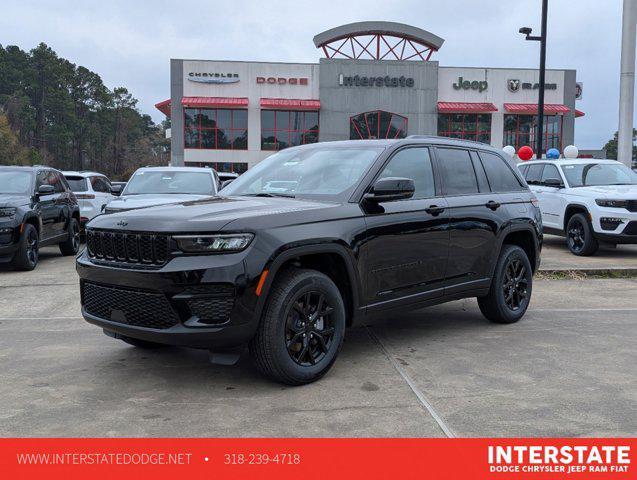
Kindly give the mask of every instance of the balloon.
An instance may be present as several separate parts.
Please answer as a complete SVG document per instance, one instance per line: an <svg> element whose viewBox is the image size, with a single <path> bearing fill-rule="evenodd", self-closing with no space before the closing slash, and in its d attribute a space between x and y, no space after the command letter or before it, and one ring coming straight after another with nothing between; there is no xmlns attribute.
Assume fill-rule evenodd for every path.
<svg viewBox="0 0 637 480"><path fill-rule="evenodd" d="M503 148L503 151L509 155L510 157L514 157L515 155L515 149L513 146L509 145L508 145Z"/></svg>
<svg viewBox="0 0 637 480"><path fill-rule="evenodd" d="M573 145L568 145L564 150L564 157L570 159L574 159L578 158L579 152L578 148L577 147Z"/></svg>
<svg viewBox="0 0 637 480"><path fill-rule="evenodd" d="M546 158L551 159L559 159L560 154L558 149L554 148L550 148L547 152L546 154Z"/></svg>
<svg viewBox="0 0 637 480"><path fill-rule="evenodd" d="M518 156L521 160L526 161L530 160L533 157L534 153L531 147L527 146L522 146L518 151Z"/></svg>

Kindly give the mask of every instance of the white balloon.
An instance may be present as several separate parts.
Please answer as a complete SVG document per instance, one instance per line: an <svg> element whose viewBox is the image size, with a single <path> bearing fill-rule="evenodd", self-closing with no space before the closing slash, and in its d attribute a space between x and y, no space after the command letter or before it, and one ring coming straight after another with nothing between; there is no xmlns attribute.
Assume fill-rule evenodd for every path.
<svg viewBox="0 0 637 480"><path fill-rule="evenodd" d="M563 152L564 157L568 159L575 159L579 156L579 151L577 147L573 145L566 146Z"/></svg>
<svg viewBox="0 0 637 480"><path fill-rule="evenodd" d="M516 151L514 147L510 145L508 145L503 148L503 151L509 155L509 156L514 157L516 152Z"/></svg>

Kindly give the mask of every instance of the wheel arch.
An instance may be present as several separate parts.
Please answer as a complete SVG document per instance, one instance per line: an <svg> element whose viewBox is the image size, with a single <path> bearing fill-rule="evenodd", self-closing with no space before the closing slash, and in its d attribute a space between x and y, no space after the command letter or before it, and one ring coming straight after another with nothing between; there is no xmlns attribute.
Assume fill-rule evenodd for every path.
<svg viewBox="0 0 637 480"><path fill-rule="evenodd" d="M523 249L527 255L531 264L534 274L539 266L539 246L536 240L536 233L530 228L517 228L509 230L504 234L500 247L500 253L505 245L514 245Z"/></svg>
<svg viewBox="0 0 637 480"><path fill-rule="evenodd" d="M32 213L28 213L24 218L22 223L27 224L27 223L33 225L36 230L37 234L38 232L38 237L41 237L42 231L41 232L42 228L41 222L38 216Z"/></svg>
<svg viewBox="0 0 637 480"><path fill-rule="evenodd" d="M566 233L567 226L569 221L572 216L578 213L581 213L587 216L588 219L591 220L590 213L586 205L580 204L571 203L566 207L563 222L563 231Z"/></svg>
<svg viewBox="0 0 637 480"><path fill-rule="evenodd" d="M260 317L272 286L279 272L288 267L313 269L327 275L338 287L345 303L347 318L347 326L351 325L359 310L360 302L360 279L356 266L353 252L344 246L337 243L325 243L321 244L306 245L287 249L275 256L273 260L267 264L265 268L268 272L260 293L256 311L257 316Z"/></svg>

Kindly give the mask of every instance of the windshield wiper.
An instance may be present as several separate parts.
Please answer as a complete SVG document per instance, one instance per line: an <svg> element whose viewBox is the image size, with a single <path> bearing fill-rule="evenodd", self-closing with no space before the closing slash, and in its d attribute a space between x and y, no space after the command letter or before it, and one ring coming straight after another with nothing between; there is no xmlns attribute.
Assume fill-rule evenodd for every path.
<svg viewBox="0 0 637 480"><path fill-rule="evenodd" d="M274 193L264 192L261 192L257 193L253 193L241 194L240 196L262 197L271 197L269 198L276 197L295 198L295 195L291 194L283 193Z"/></svg>

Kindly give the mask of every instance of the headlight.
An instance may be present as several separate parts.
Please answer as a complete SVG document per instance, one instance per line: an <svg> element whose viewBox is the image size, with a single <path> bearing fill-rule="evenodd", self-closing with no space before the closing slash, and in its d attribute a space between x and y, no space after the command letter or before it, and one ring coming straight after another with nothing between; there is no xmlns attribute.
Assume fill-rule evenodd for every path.
<svg viewBox="0 0 637 480"><path fill-rule="evenodd" d="M619 200L601 199L597 199L596 201L597 205L601 207L618 208L627 208L628 204L628 200Z"/></svg>
<svg viewBox="0 0 637 480"><path fill-rule="evenodd" d="M238 252L244 250L250 243L255 235L248 233L242 233L240 234L197 235L191 235L177 236L173 237L181 251L188 253L207 253Z"/></svg>
<svg viewBox="0 0 637 480"><path fill-rule="evenodd" d="M17 208L13 207L4 207L0 208L0 217L12 217L16 214L17 210Z"/></svg>

